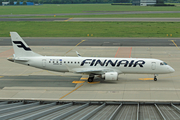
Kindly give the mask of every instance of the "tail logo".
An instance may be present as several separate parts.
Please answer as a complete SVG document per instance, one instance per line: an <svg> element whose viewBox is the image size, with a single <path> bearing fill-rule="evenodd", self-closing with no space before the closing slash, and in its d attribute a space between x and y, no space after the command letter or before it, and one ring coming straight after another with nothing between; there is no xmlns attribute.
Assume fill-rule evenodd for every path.
<svg viewBox="0 0 180 120"><path fill-rule="evenodd" d="M25 48L23 49L27 51L31 51L31 49L30 48L25 46L21 41L13 41L14 44L19 44L21 45L16 45L20 48Z"/></svg>

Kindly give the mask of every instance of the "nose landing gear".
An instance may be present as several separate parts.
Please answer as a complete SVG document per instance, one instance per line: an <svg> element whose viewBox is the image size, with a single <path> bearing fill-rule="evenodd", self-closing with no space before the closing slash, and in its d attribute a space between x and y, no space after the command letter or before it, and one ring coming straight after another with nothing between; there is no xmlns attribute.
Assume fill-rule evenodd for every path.
<svg viewBox="0 0 180 120"><path fill-rule="evenodd" d="M155 74L154 75L154 81L157 81L157 76L159 75Z"/></svg>
<svg viewBox="0 0 180 120"><path fill-rule="evenodd" d="M156 75L154 78L154 81L157 81Z"/></svg>

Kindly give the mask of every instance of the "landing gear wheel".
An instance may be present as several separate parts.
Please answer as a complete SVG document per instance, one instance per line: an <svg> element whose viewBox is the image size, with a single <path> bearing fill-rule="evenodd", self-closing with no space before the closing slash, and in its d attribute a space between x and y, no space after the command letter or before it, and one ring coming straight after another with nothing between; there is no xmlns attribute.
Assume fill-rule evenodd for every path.
<svg viewBox="0 0 180 120"><path fill-rule="evenodd" d="M88 82L93 82L94 78L94 75L92 74L90 74L88 80Z"/></svg>
<svg viewBox="0 0 180 120"><path fill-rule="evenodd" d="M93 82L93 78L88 78L88 82Z"/></svg>
<svg viewBox="0 0 180 120"><path fill-rule="evenodd" d="M154 81L157 81L156 75L154 78Z"/></svg>

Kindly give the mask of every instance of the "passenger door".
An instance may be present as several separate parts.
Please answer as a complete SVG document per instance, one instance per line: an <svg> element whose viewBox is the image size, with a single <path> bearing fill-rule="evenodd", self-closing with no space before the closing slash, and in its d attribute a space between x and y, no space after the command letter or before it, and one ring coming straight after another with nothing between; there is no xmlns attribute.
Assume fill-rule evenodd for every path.
<svg viewBox="0 0 180 120"><path fill-rule="evenodd" d="M155 70L156 68L156 62L152 62L151 65L152 70Z"/></svg>
<svg viewBox="0 0 180 120"><path fill-rule="evenodd" d="M43 59L42 62L42 67L46 67L46 59Z"/></svg>

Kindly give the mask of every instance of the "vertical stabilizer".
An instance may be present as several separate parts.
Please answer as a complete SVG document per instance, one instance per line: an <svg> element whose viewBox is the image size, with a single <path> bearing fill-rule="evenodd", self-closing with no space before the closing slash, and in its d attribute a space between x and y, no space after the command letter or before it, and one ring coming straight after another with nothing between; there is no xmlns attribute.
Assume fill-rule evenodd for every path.
<svg viewBox="0 0 180 120"><path fill-rule="evenodd" d="M38 54L33 52L29 47L19 35L17 32L10 32L12 42L15 54L16 57L29 57L38 56L42 56Z"/></svg>

